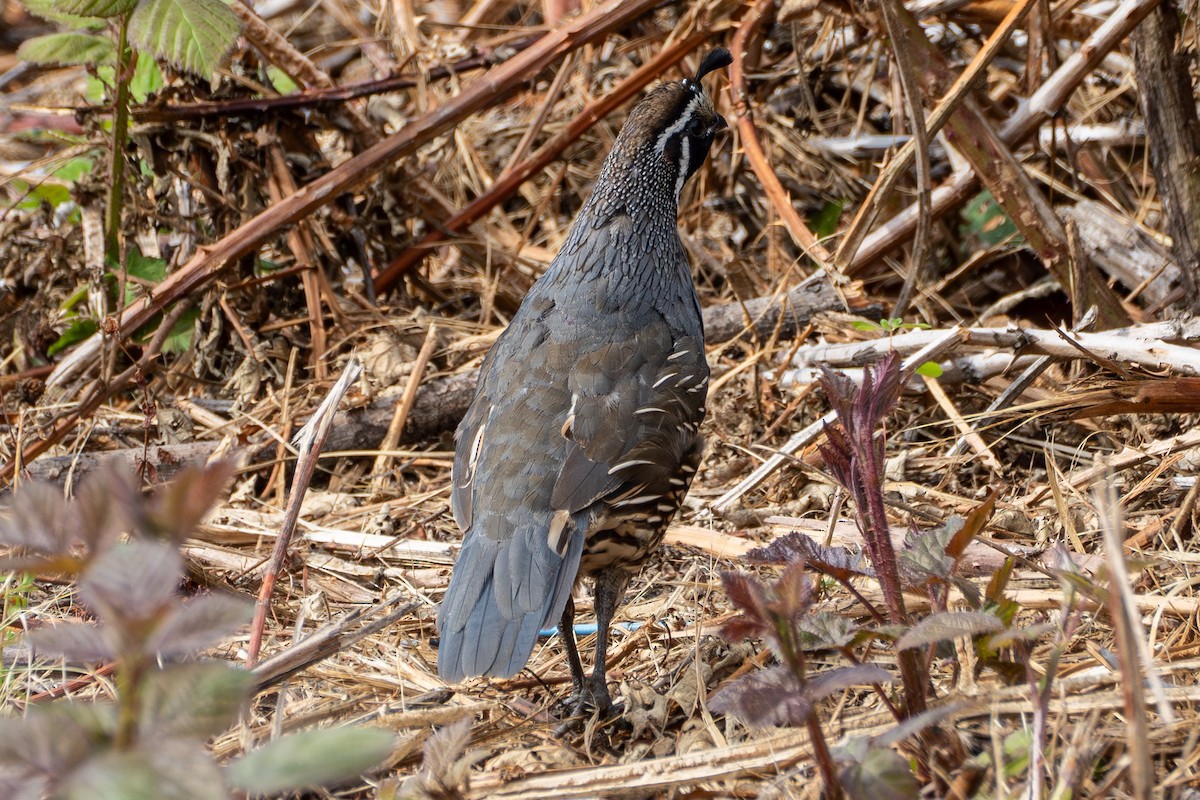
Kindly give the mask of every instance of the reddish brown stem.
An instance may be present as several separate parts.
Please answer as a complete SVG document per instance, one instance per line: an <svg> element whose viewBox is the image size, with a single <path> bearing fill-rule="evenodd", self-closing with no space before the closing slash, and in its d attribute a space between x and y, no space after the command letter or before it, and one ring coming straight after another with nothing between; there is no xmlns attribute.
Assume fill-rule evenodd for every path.
<svg viewBox="0 0 1200 800"><path fill-rule="evenodd" d="M745 154L765 193L796 244L820 266L825 267L831 263L831 256L812 233L795 209L790 198L772 169L760 142L750 107L750 97L745 78L745 62L752 37L775 16L775 0L758 0L742 21L732 42L731 91L737 112L737 125Z"/></svg>
<svg viewBox="0 0 1200 800"><path fill-rule="evenodd" d="M142 123L169 123L210 118L267 114L289 109L299 109L336 104L359 98L416 87L422 83L442 80L490 65L496 60L496 53L501 46L485 48L450 65L434 67L424 79L411 75L392 75L388 77L354 84L324 88L314 88L283 96L263 98L241 98L224 101L212 101L170 105L165 107L151 104L138 107L131 111L132 119ZM539 32L503 45L504 50L520 53L539 41L546 34Z"/></svg>

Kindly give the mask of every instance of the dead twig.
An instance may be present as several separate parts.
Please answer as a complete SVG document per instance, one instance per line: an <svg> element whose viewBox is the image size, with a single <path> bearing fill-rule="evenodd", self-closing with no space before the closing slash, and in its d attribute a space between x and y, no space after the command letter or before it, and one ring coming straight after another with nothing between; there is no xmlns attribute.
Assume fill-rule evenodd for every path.
<svg viewBox="0 0 1200 800"><path fill-rule="evenodd" d="M332 427L336 410L342 398L362 372L362 366L352 359L346 366L342 375L297 437L298 458L283 522L257 598L247 649L247 666L255 667L261 646L266 619L277 576L281 572L299 516L304 496L315 472L318 456Z"/></svg>

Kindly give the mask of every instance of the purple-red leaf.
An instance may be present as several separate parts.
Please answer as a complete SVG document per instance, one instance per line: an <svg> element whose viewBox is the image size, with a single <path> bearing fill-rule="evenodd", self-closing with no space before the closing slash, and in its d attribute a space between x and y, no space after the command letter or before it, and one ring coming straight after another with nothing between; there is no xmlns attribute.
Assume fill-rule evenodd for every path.
<svg viewBox="0 0 1200 800"><path fill-rule="evenodd" d="M158 615L174 600L183 572L183 558L173 544L150 540L134 540L109 550L96 559L81 580L80 593L84 601L94 609L103 621L113 624L147 621Z"/></svg>
<svg viewBox="0 0 1200 800"><path fill-rule="evenodd" d="M787 566L772 588L773 599L767 606L773 613L788 621L795 622L808 613L813 599L813 587L804 570L804 562L795 562Z"/></svg>
<svg viewBox="0 0 1200 800"><path fill-rule="evenodd" d="M193 653L218 642L230 634L238 627L249 622L253 612L253 604L240 598L221 594L212 594L193 599L185 604L175 606L168 612L166 617L146 642L146 652L168 657Z"/></svg>
<svg viewBox="0 0 1200 800"><path fill-rule="evenodd" d="M768 599L765 589L757 579L745 573L724 570L721 574L723 586L732 604L744 613L725 624L722 633L729 641L738 641L743 638L765 636L775 629L767 608Z"/></svg>
<svg viewBox="0 0 1200 800"><path fill-rule="evenodd" d="M82 483L73 505L79 521L79 535L94 553L118 541L121 535L131 532L136 525L136 510L142 506L142 498L129 466L122 461L112 461Z"/></svg>
<svg viewBox="0 0 1200 800"><path fill-rule="evenodd" d="M111 660L116 655L103 629L95 625L86 623L65 623L31 631L27 637L35 656L63 658L70 663L91 663Z"/></svg>
<svg viewBox="0 0 1200 800"><path fill-rule="evenodd" d="M32 483L24 485L15 491L11 504L0 517L0 545L23 548L35 553L50 555L60 555L78 540L78 525L72 507L66 503L61 491L47 484Z"/></svg>
<svg viewBox="0 0 1200 800"><path fill-rule="evenodd" d="M156 736L193 738L201 741L224 731L235 722L247 699L254 679L249 671L226 663L213 661L170 665L151 674L143 688L141 713L139 719L146 730Z"/></svg>
<svg viewBox="0 0 1200 800"><path fill-rule="evenodd" d="M776 539L766 546L749 551L745 556L751 563L784 564L800 561L812 566L821 572L841 580L846 580L858 576L873 577L875 573L864 561L861 553L855 553L844 547L825 547L803 533L792 532Z"/></svg>
<svg viewBox="0 0 1200 800"><path fill-rule="evenodd" d="M190 467L182 471L176 479L157 493L147 508L146 520L151 530L178 541L191 534L225 492L225 487L235 471L233 463L229 461L220 461L206 467Z"/></svg>
<svg viewBox="0 0 1200 800"><path fill-rule="evenodd" d="M814 704L820 700L837 692L856 686L891 683L893 679L891 673L881 667L871 664L858 664L834 669L822 673L806 681L802 690L803 695L809 702Z"/></svg>
<svg viewBox="0 0 1200 800"><path fill-rule="evenodd" d="M811 711L811 703L800 693L800 687L793 674L785 667L776 665L733 681L719 689L710 699L708 705L712 711L735 716L749 725L758 727L774 725L795 725L803 723Z"/></svg>
<svg viewBox="0 0 1200 800"><path fill-rule="evenodd" d="M780 665L773 666L734 681L722 687L710 698L709 707L719 713L732 714L752 726L797 725L804 723L818 701L832 694L853 686L892 682L892 677L887 671L877 666L865 664L839 668L821 674L801 684L790 670Z"/></svg>

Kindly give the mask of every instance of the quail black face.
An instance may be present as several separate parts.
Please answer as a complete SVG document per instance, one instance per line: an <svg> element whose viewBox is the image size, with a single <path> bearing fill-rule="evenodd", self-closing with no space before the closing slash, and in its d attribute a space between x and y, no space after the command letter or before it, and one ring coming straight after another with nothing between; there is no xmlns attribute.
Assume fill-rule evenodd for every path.
<svg viewBox="0 0 1200 800"><path fill-rule="evenodd" d="M618 149L623 144L631 149L653 148L654 153L677 171L675 187L677 197L689 177L704 163L717 132L727 127L726 120L716 112L711 99L700 83L705 74L731 63L731 58L727 50L717 48L704 59L694 78L660 85L634 108L621 133L632 141L618 144Z"/></svg>

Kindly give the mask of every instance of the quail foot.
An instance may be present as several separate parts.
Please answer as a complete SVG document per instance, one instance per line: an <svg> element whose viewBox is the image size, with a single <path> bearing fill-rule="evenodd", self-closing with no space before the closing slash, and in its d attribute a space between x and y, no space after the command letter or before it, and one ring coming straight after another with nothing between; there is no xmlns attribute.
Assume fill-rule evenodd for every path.
<svg viewBox="0 0 1200 800"><path fill-rule="evenodd" d="M563 245L484 360L475 397L457 432L450 505L465 538L439 611L438 673L449 683L471 676L511 676L526 666L541 629L559 624L574 684L573 712L608 711L612 705L604 671L610 624L629 582L659 545L696 472L704 446L698 429L704 417L708 379L700 306L677 227L677 203L685 183L704 161L716 134L727 126L701 84L703 76L732 62L727 50L715 49L704 58L693 79L662 83L632 109ZM575 584L585 576L593 580L597 633L593 670L586 675L573 634Z"/></svg>

